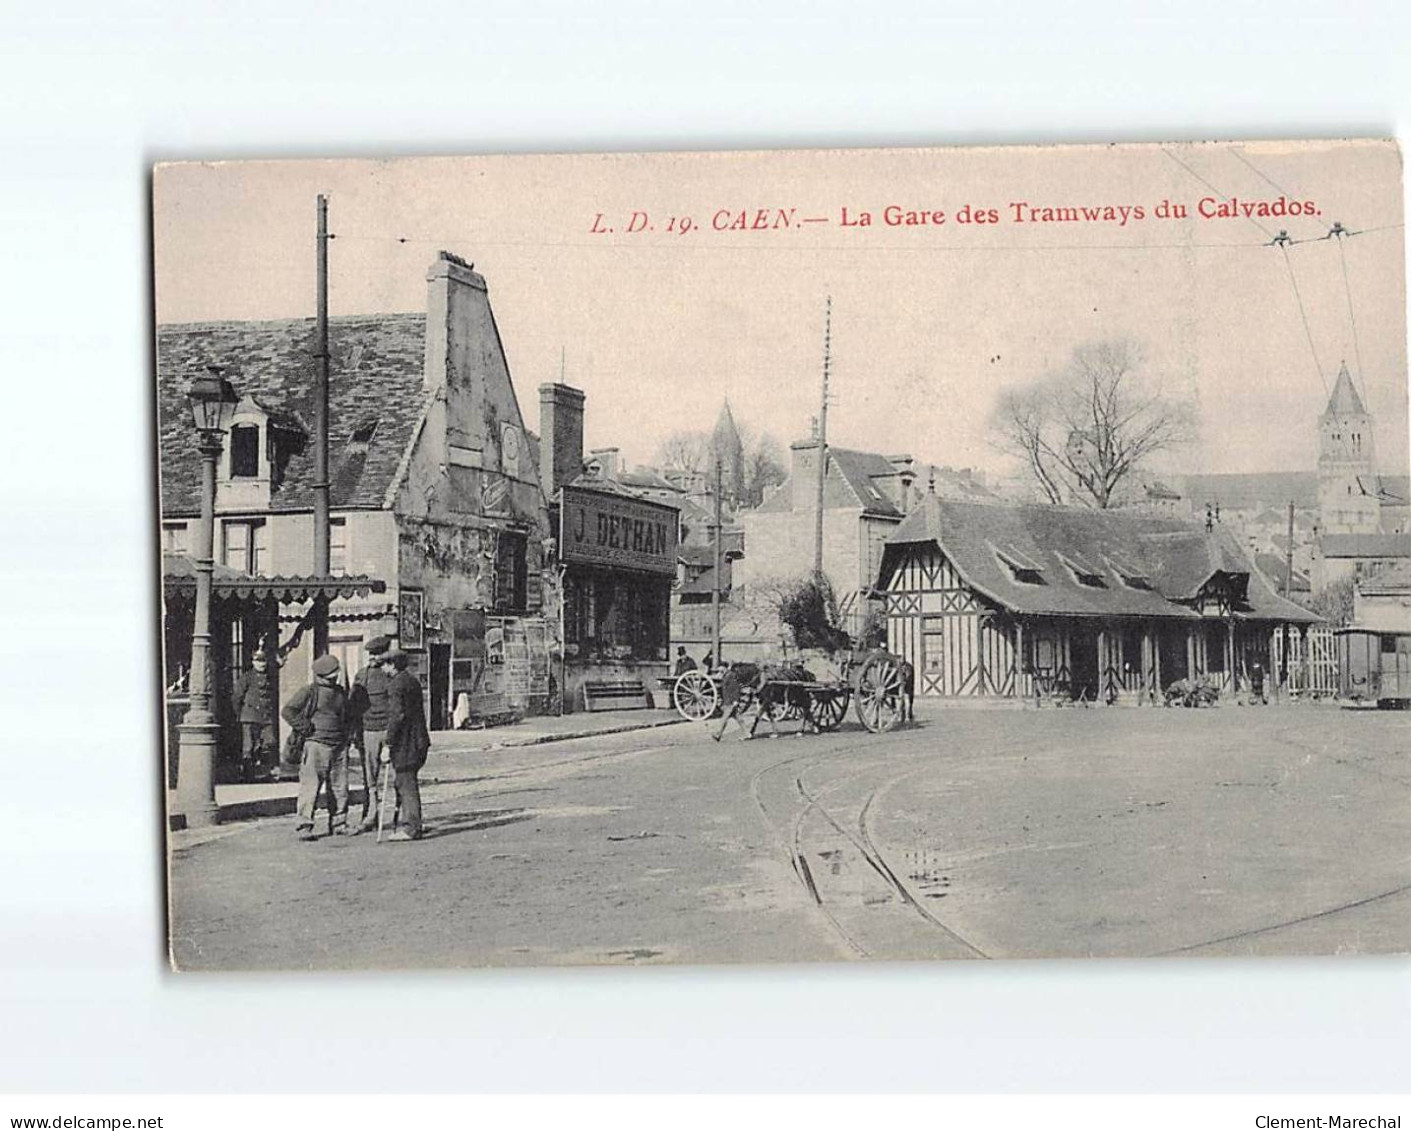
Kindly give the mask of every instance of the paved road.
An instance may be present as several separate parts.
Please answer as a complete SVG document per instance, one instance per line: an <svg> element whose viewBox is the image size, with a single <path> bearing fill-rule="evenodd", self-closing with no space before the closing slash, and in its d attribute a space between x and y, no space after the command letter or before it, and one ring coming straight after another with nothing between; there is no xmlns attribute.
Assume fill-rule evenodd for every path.
<svg viewBox="0 0 1411 1131"><path fill-rule="evenodd" d="M1089 955L1378 953L1411 949L1411 714L1345 712L1317 705L1203 710L949 710L923 704L918 725L880 737L850 726L829 736L713 742L695 725L470 755L439 754L424 774L430 837L417 844L375 844L370 837L297 843L288 818L175 835L171 877L174 955L183 968L327 968L931 958L970 960Z"/></svg>

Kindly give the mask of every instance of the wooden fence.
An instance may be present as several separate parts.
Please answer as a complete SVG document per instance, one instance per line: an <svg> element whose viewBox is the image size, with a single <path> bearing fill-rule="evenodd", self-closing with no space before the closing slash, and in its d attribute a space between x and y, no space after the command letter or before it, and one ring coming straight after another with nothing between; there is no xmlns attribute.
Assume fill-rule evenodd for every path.
<svg viewBox="0 0 1411 1131"><path fill-rule="evenodd" d="M1295 630L1289 630L1288 688L1292 692L1322 696L1335 696L1338 686L1338 663L1333 629L1325 625L1311 627L1302 636ZM1270 653L1272 678L1276 684L1283 669L1282 657L1284 634L1275 630Z"/></svg>

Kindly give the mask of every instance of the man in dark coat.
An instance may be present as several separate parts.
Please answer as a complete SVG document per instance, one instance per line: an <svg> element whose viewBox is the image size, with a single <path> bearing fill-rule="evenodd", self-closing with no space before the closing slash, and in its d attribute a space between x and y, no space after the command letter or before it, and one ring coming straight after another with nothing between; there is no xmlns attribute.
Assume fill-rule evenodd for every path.
<svg viewBox="0 0 1411 1131"><path fill-rule="evenodd" d="M283 717L297 732L305 736L299 779L296 832L300 840L314 840L314 813L320 787L326 784L330 834L347 835L348 784L347 779L347 693L339 680L340 666L336 657L325 655L314 661L312 668L314 680L294 695L282 710Z"/></svg>
<svg viewBox="0 0 1411 1131"><path fill-rule="evenodd" d="M275 770L278 759L278 740L274 723L274 684L264 651L256 651L252 659L252 668L241 676L234 688L233 707L242 735L241 776L246 781L262 780Z"/></svg>
<svg viewBox="0 0 1411 1131"><path fill-rule="evenodd" d="M369 660L354 678L349 697L350 723L350 741L360 752L359 760L364 784L364 799L359 832L371 831L377 824L377 793L381 766L385 753L391 678L383 668L382 662L391 645L387 636L377 636L366 643L364 650Z"/></svg>
<svg viewBox="0 0 1411 1131"><path fill-rule="evenodd" d="M388 719L385 740L394 775L396 795L402 828L394 830L389 839L393 841L419 840L423 834L421 803L417 774L425 763L430 743L424 710L422 689L418 680L407 669L407 655L394 647L384 654L383 668L391 678L388 694Z"/></svg>

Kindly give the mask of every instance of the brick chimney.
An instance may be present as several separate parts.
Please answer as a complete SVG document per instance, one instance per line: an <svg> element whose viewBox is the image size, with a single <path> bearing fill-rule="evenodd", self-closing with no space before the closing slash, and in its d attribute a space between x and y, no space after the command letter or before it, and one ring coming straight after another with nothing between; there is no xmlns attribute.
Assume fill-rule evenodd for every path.
<svg viewBox="0 0 1411 1131"><path fill-rule="evenodd" d="M539 386L540 408L540 480L547 498L551 500L562 485L574 479L581 473L583 464L583 434L585 394L580 390L562 383L546 383Z"/></svg>

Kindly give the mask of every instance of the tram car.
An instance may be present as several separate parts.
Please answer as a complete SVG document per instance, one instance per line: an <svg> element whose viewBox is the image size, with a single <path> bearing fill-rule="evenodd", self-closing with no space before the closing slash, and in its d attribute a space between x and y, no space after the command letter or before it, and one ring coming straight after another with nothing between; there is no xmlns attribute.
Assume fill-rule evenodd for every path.
<svg viewBox="0 0 1411 1131"><path fill-rule="evenodd" d="M1411 704L1411 633L1352 627L1335 630L1338 665L1338 696L1345 702L1360 703L1387 708L1405 708Z"/></svg>

